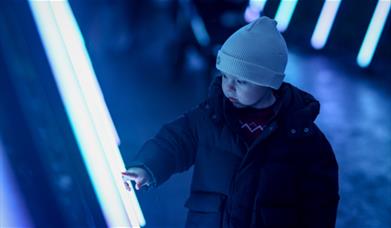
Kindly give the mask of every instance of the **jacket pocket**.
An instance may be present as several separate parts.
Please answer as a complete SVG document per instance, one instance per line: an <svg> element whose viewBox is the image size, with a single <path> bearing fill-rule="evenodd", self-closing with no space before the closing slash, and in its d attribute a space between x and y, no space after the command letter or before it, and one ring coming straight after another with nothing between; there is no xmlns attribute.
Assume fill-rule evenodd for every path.
<svg viewBox="0 0 391 228"><path fill-rule="evenodd" d="M186 202L185 205L189 210L186 222L186 228L193 228L197 227L202 228L206 228L210 227L216 228L221 227L222 223L222 216L225 202L225 198L226 198L224 194L207 192L193 192L189 198Z"/></svg>
<svg viewBox="0 0 391 228"><path fill-rule="evenodd" d="M211 192L192 192L190 196L186 202L185 205L189 210L201 212L220 212L223 210L225 202L226 197L224 194Z"/></svg>
<svg viewBox="0 0 391 228"><path fill-rule="evenodd" d="M253 218L253 223L252 227L259 227L278 228L282 227L287 228L291 228L304 227L299 224L299 218L298 209L293 207L277 208L265 207L261 207L256 210L254 214L255 218Z"/></svg>

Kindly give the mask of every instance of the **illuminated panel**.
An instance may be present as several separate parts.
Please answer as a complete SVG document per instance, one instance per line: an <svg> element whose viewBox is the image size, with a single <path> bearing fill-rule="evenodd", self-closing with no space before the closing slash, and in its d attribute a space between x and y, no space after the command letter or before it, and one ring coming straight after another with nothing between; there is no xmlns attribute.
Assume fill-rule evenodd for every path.
<svg viewBox="0 0 391 228"><path fill-rule="evenodd" d="M323 6L319 17L313 34L311 40L311 44L313 48L318 49L322 49L325 45L329 36L330 31L331 29L341 2L341 0L326 0Z"/></svg>
<svg viewBox="0 0 391 228"><path fill-rule="evenodd" d="M128 226L137 227L145 225L145 221L138 203L134 190L127 192L123 186L121 172L126 169L118 147L118 138L94 72L79 29L68 2L64 1L38 1L30 0L29 3L51 67L69 119L89 175L106 220L109 226Z"/></svg>
<svg viewBox="0 0 391 228"><path fill-rule="evenodd" d="M298 0L282 0L280 3L275 16L275 20L278 22L277 27L277 28L280 32L284 32L288 27L294 11L298 2Z"/></svg>
<svg viewBox="0 0 391 228"><path fill-rule="evenodd" d="M390 10L391 0L379 0L376 6L374 13L372 17L367 31L360 49L356 60L359 66L364 68L369 66L372 59L379 40Z"/></svg>

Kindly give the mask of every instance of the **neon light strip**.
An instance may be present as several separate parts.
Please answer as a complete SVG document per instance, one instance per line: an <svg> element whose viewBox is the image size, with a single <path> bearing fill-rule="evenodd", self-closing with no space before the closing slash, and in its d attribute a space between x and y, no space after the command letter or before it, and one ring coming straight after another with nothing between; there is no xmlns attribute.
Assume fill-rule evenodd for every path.
<svg viewBox="0 0 391 228"><path fill-rule="evenodd" d="M99 115L99 120L104 121L99 124L103 124L107 133L106 137L114 137L115 141L119 144L120 141L109 112L97 80L85 46L83 38L79 29L78 28L77 23L74 17L69 15L73 15L68 3L64 4L53 1L49 1L53 11L56 13L52 14L55 18L61 33L63 37L63 41L68 51L72 64L75 68L75 72L78 76L77 77L83 87L82 90L84 96L90 96L85 98L88 100L89 110L93 110L95 115Z"/></svg>
<svg viewBox="0 0 391 228"><path fill-rule="evenodd" d="M267 1L268 0L250 0L249 3L249 4L245 11L244 16L246 22L251 22L255 20L259 17L261 12L262 12Z"/></svg>
<svg viewBox="0 0 391 228"><path fill-rule="evenodd" d="M275 20L278 22L277 27L277 28L280 32L284 32L288 27L294 11L298 2L298 0L281 0L280 4L278 8L275 16Z"/></svg>
<svg viewBox="0 0 391 228"><path fill-rule="evenodd" d="M311 40L311 45L316 49L322 49L325 45L329 36L329 34L331 29L341 2L341 0L326 0L323 6L319 17L313 34Z"/></svg>
<svg viewBox="0 0 391 228"><path fill-rule="evenodd" d="M369 66L374 54L379 40L390 10L391 2L390 0L379 0L376 6L374 13L372 17L367 31L360 49L356 60L359 66L364 68Z"/></svg>
<svg viewBox="0 0 391 228"><path fill-rule="evenodd" d="M263 11L265 5L267 1L268 0L249 0L249 7L253 8L254 9L255 9L260 12Z"/></svg>
<svg viewBox="0 0 391 228"><path fill-rule="evenodd" d="M77 40L82 41L83 39L77 25L75 18L66 15L73 15L70 7L63 4L57 4L52 2L52 9L56 12L54 15L57 21L68 50L69 56L76 57L84 56L86 58L71 58L80 86L84 96L87 100L87 104L92 118L100 136L100 140L105 148L105 153L106 159L111 167L112 174L121 190L124 190L123 183L120 172L125 170L125 166L121 156L121 154L116 144L115 138L111 138L107 133L113 125L110 125L105 115L107 107L104 101L102 93L96 93L100 91L99 86L86 50L83 42L77 42ZM125 202L129 201L126 191L120 191L125 194L120 196ZM141 210L139 210L138 218L143 220ZM71 20L74 28L73 31L70 26L67 26ZM132 211L129 203L124 205L129 207L127 211ZM96 89L92 89L91 85L94 85ZM139 207L138 202L135 206Z"/></svg>
<svg viewBox="0 0 391 228"><path fill-rule="evenodd" d="M127 226L138 227L146 224L134 192L127 192L123 186L120 172L126 170L118 147L117 140L109 130L112 129L109 124L107 107L102 96L78 26L67 1L38 1L30 0L29 3L46 52L70 122L96 193L107 222L109 226Z"/></svg>

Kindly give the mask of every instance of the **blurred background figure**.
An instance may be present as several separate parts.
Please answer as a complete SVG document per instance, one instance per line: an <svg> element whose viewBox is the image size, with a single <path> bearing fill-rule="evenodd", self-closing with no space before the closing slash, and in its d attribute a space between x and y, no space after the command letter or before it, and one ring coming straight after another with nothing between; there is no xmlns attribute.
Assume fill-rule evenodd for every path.
<svg viewBox="0 0 391 228"><path fill-rule="evenodd" d="M391 122L391 57L390 0L366 1L329 0L325 1L207 0L121 0L67 1L80 32L93 72L71 65L83 62L81 53L72 56L72 48L59 47L49 56L47 50L50 44L43 42L29 1L11 1L0 1L0 159L1 164L0 227L40 226L44 227L107 226L124 214L123 206L111 207L103 203L105 196L114 206L122 202L115 194L107 196L101 193L112 192L108 186L115 186L115 177L108 169L100 168L98 176L108 177L102 182L103 190L98 189L89 159L104 167L117 153L110 154L100 160L98 151L87 154L75 129L80 126L70 118L72 114L56 80L69 78L73 74L96 77L119 139L117 148L125 164L131 160L144 142L156 133L161 125L201 102L207 94L209 84L215 75L215 56L222 42L236 29L262 15L276 19L289 48L289 60L286 72L286 80L313 94L322 104L317 124L324 130L334 149L339 164L341 201L338 208L337 227L391 227ZM190 190L189 186L192 173L191 169L186 172L176 175L158 189L137 194L147 227L184 227L186 210L183 205ZM72 45L76 40L67 41L69 31L52 40ZM76 97L79 91L77 86L70 89L75 102L88 97ZM61 63L70 63L56 72L54 65ZM76 109L82 112L87 104L80 102ZM51 14L51 18L62 19L64 14ZM68 56L57 62L53 60L53 56ZM94 89L93 83L87 83L86 92ZM107 211L113 211L117 217L110 219ZM91 96L94 105L100 96ZM78 123L91 123L87 117ZM92 109L91 115L104 112ZM90 144L95 135L88 135ZM48 19L45 27L53 26ZM68 21L61 26L72 24Z"/></svg>

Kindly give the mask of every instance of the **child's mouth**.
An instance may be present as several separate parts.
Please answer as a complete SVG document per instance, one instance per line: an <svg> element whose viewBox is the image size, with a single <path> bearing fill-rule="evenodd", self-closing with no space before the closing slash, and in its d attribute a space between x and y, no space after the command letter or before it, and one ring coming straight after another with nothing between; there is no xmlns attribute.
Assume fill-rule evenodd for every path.
<svg viewBox="0 0 391 228"><path fill-rule="evenodd" d="M239 101L237 99L230 97L228 98L231 102L236 103Z"/></svg>

